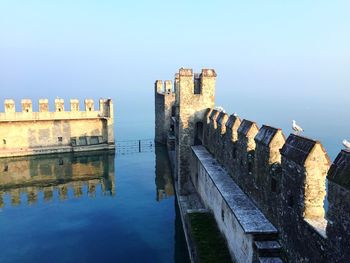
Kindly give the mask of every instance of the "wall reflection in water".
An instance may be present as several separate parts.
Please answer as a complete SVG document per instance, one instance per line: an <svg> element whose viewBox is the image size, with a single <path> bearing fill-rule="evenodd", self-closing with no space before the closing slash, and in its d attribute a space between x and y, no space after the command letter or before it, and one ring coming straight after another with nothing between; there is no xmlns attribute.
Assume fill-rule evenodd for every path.
<svg viewBox="0 0 350 263"><path fill-rule="evenodd" d="M114 173L114 160L115 156L114 151L104 151L102 152L72 153L26 157L6 158L0 159L0 207L4 207L4 196L8 194L11 200L9 203L13 205L19 205L21 202L21 195L26 195L28 204L36 203L42 191L43 200L48 201L53 199L56 190L60 200L64 200L68 198L68 193L72 192L75 198L86 194L91 197L95 197L97 188L100 188L103 194L115 196Z"/></svg>
<svg viewBox="0 0 350 263"><path fill-rule="evenodd" d="M166 147L160 145L156 145L155 149L156 163L156 176L155 180L156 188L156 199L158 202L168 198L174 196L174 191L171 168ZM174 238L174 263L189 263L190 261L187 249L186 240L184 234L181 220L180 213L177 203L176 197L174 198L175 214L175 220L174 225L175 229Z"/></svg>
<svg viewBox="0 0 350 263"><path fill-rule="evenodd" d="M174 189L172 180L172 176L170 166L166 148L161 146L157 146L155 147L156 159L156 176L155 180L156 188L156 200L159 201L164 200L162 199L168 198L174 195Z"/></svg>

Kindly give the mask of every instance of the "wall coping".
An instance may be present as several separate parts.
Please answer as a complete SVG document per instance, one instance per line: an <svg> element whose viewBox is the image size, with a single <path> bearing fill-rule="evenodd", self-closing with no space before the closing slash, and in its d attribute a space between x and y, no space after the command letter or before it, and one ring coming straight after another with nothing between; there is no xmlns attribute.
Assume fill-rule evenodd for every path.
<svg viewBox="0 0 350 263"><path fill-rule="evenodd" d="M203 145L191 147L194 154L201 163L216 187L241 226L244 232L250 234L274 234L278 232L277 230L257 207L253 203L250 199L238 186L228 174L211 155Z"/></svg>

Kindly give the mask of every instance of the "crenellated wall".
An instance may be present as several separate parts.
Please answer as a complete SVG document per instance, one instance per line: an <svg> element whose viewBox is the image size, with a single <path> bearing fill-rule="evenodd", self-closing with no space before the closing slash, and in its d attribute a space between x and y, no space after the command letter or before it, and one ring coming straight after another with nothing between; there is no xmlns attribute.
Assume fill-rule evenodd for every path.
<svg viewBox="0 0 350 263"><path fill-rule="evenodd" d="M259 129L255 122L244 120L240 122L239 118L213 109L208 109L206 117L202 120L206 123L203 133L205 137L204 145L215 158L226 170L232 178L255 203L279 231L280 241L284 249L285 257L291 262L347 262L350 255L350 152L343 149L334 162L331 169L329 157L320 142L298 135L292 134L286 139L281 129L265 125ZM328 195L329 208L326 216L324 205L325 196ZM328 193L326 193L326 179L328 173Z"/></svg>
<svg viewBox="0 0 350 263"><path fill-rule="evenodd" d="M175 93L172 86L172 81L168 80L164 81L164 86L162 80L157 80L155 83L155 141L162 144L167 144L167 138L169 130L171 130L171 117L175 116Z"/></svg>
<svg viewBox="0 0 350 263"><path fill-rule="evenodd" d="M193 70L181 68L175 76L175 97L171 94L171 104L175 109L172 113L164 106L165 96L161 81L156 81L156 140L167 143L169 153L174 166L175 182L178 198L182 200L188 199L197 192L206 207L213 213L219 227L225 236L234 259L238 262L280 262L284 261L289 262L349 262L350 254L350 150L342 150L332 164L322 144L318 141L291 133L287 139L282 130L264 124L260 129L256 122L240 118L235 114L230 115L214 107L215 84L216 74L214 70L204 69L201 74L193 74ZM244 226L247 222L260 228L260 232L251 234ZM279 233L272 235L265 231L271 222ZM328 197L328 211L325 210L325 197ZM184 191L186 185L192 185L192 190Z"/></svg>
<svg viewBox="0 0 350 263"><path fill-rule="evenodd" d="M114 123L113 104L110 99L100 99L99 104L99 109L95 111L94 102L91 98L84 101L85 106L83 112L79 108L79 100L75 99L70 99L70 111L66 110L64 99L55 99L54 104L54 111L50 111L48 99L40 99L38 105L39 112L33 112L33 105L31 99L25 99L21 100L21 110L16 112L15 101L11 99L5 99L5 111L0 113L0 157L4 157L30 155L52 153L104 149L110 149L114 148Z"/></svg>

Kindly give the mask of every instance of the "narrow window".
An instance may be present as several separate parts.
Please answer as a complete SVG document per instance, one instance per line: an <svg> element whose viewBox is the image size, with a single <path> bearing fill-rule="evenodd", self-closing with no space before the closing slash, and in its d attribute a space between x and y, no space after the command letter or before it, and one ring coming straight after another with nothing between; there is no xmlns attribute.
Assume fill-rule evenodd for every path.
<svg viewBox="0 0 350 263"><path fill-rule="evenodd" d="M63 159L59 159L59 165L63 165L64 163Z"/></svg>
<svg viewBox="0 0 350 263"><path fill-rule="evenodd" d="M58 142L63 142L63 138L62 137L58 137Z"/></svg>
<svg viewBox="0 0 350 263"><path fill-rule="evenodd" d="M292 195L291 194L288 198L288 206L292 208L294 205L294 199Z"/></svg>
<svg viewBox="0 0 350 263"><path fill-rule="evenodd" d="M3 139L3 143L5 146L7 142L6 139Z"/></svg>
<svg viewBox="0 0 350 263"><path fill-rule="evenodd" d="M26 112L29 112L29 109L26 109Z"/></svg>
<svg viewBox="0 0 350 263"><path fill-rule="evenodd" d="M252 171L253 165L251 161L249 161L248 164L248 172L251 173L252 173Z"/></svg>
<svg viewBox="0 0 350 263"><path fill-rule="evenodd" d="M93 109L90 107L89 110L90 111Z"/></svg>
<svg viewBox="0 0 350 263"><path fill-rule="evenodd" d="M272 192L276 193L277 191L277 180L275 178L271 178L271 192Z"/></svg>
<svg viewBox="0 0 350 263"><path fill-rule="evenodd" d="M201 94L201 87L200 78L195 76L194 81L194 94Z"/></svg>
<svg viewBox="0 0 350 263"><path fill-rule="evenodd" d="M235 145L233 148L232 154L232 158L235 159L236 159L237 155L237 149Z"/></svg>
<svg viewBox="0 0 350 263"><path fill-rule="evenodd" d="M4 172L8 172L8 165L5 165L4 168Z"/></svg>

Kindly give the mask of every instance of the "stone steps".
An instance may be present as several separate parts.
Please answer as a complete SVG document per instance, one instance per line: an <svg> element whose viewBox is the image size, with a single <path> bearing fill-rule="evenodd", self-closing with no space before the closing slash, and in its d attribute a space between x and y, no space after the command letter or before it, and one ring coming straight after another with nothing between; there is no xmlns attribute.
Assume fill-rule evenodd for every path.
<svg viewBox="0 0 350 263"><path fill-rule="evenodd" d="M255 241L254 243L254 247L257 252L259 262L264 263L281 263L283 262L281 258L280 259L281 248L282 248L279 242L275 240L262 240L260 241Z"/></svg>
<svg viewBox="0 0 350 263"><path fill-rule="evenodd" d="M278 257L259 257L259 263L283 263L282 259Z"/></svg>

